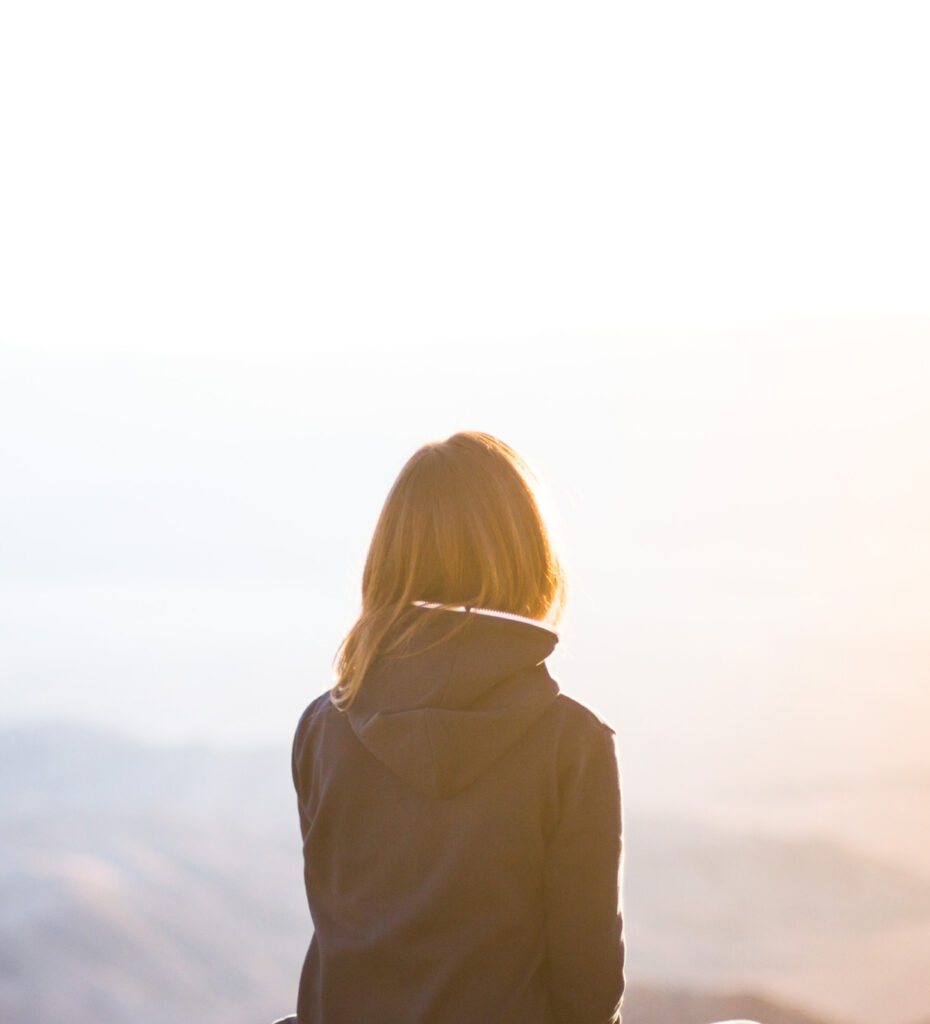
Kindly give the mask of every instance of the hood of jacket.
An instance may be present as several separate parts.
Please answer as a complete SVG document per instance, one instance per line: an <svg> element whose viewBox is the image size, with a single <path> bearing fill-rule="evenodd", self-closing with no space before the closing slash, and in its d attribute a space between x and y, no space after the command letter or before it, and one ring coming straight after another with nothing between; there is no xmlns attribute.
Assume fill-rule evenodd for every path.
<svg viewBox="0 0 930 1024"><path fill-rule="evenodd" d="M531 620L489 611L422 608L414 613L427 616L415 637L396 652L379 659L370 670L347 713L352 730L365 747L399 777L429 796L445 800L471 784L516 742L556 698L559 691L544 662L558 641L557 633Z"/></svg>

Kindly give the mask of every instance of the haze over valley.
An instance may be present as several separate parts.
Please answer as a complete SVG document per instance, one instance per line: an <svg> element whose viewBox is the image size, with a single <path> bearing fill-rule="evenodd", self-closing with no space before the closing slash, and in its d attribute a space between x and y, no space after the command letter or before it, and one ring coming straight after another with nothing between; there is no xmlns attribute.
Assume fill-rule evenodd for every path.
<svg viewBox="0 0 930 1024"><path fill-rule="evenodd" d="M221 753L202 747L159 748L85 729L62 725L0 731L0 810L4 824L0 858L0 1017L46 1024L118 1022L252 1024L290 1012L310 928L302 887L299 839L286 746L249 753ZM723 1017L749 1017L770 1024L913 1024L923 1018L930 999L925 968L930 950L930 879L828 841L784 840L727 830L696 820L633 813L627 816L624 882L629 992L623 1012L626 1024L696 1024Z"/></svg>

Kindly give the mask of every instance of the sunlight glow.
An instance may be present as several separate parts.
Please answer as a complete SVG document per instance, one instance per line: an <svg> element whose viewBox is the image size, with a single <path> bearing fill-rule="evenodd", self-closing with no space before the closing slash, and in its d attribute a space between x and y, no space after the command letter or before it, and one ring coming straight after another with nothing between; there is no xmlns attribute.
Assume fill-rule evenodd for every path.
<svg viewBox="0 0 930 1024"><path fill-rule="evenodd" d="M930 155L921 132L930 80L924 49L930 15L921 3L785 2L771 9L736 2L549 5L481 2L464 13L430 3L222 4L207 0L142 7L97 0L79 6L46 0L7 10L0 39L1 126L6 144L2 196L3 343L60 349L297 350L523 337L543 331L711 328L772 315L929 315Z"/></svg>

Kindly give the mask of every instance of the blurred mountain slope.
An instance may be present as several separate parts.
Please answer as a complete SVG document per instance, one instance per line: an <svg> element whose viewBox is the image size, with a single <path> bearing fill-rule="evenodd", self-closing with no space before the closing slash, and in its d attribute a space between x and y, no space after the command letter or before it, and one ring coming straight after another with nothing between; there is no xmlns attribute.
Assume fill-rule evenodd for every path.
<svg viewBox="0 0 930 1024"><path fill-rule="evenodd" d="M109 1022L243 1024L272 1019L291 1009L300 965L311 930L302 887L299 840L287 749L244 753L149 747L70 725L0 731L0 1020L28 1019L36 1024ZM625 883L630 985L624 1024L683 1024L744 1015L771 1024L812 1024L844 1016L827 961L852 949L859 932L878 942L902 929L924 929L930 921L930 884L834 845L725 834L696 822L642 817L628 821ZM915 986L906 947L888 952L907 967L897 984ZM887 1017L896 1024L920 1015L922 993L905 993L917 1012ZM872 1020L867 1014L845 1014L851 1024ZM807 1016L788 1007L795 1004L816 1008ZM735 989L746 996L707 994Z"/></svg>

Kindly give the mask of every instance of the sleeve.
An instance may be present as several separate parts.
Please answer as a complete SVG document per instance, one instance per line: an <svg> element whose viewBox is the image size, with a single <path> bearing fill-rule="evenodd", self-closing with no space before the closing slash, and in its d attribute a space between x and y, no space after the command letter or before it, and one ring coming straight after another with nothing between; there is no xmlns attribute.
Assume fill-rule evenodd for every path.
<svg viewBox="0 0 930 1024"><path fill-rule="evenodd" d="M307 775L309 767L304 756L304 750L309 722L309 707L301 717L295 732L291 750L291 773L297 801L299 824L302 838L306 836L307 828L307 823L305 815L305 804L308 782Z"/></svg>
<svg viewBox="0 0 930 1024"><path fill-rule="evenodd" d="M601 724L598 734L587 742L564 770L560 785L560 808L558 821L548 843L544 879L546 910L547 961L551 1003L557 1024L615 1024L620 1021L620 1005L624 988L624 946L621 905L622 848L620 778L613 730Z"/></svg>
<svg viewBox="0 0 930 1024"><path fill-rule="evenodd" d="M291 771L292 779L295 791L299 798L300 792L300 779L299 766L300 754L303 743L303 733L305 725L306 711L299 720L294 735L291 748Z"/></svg>

